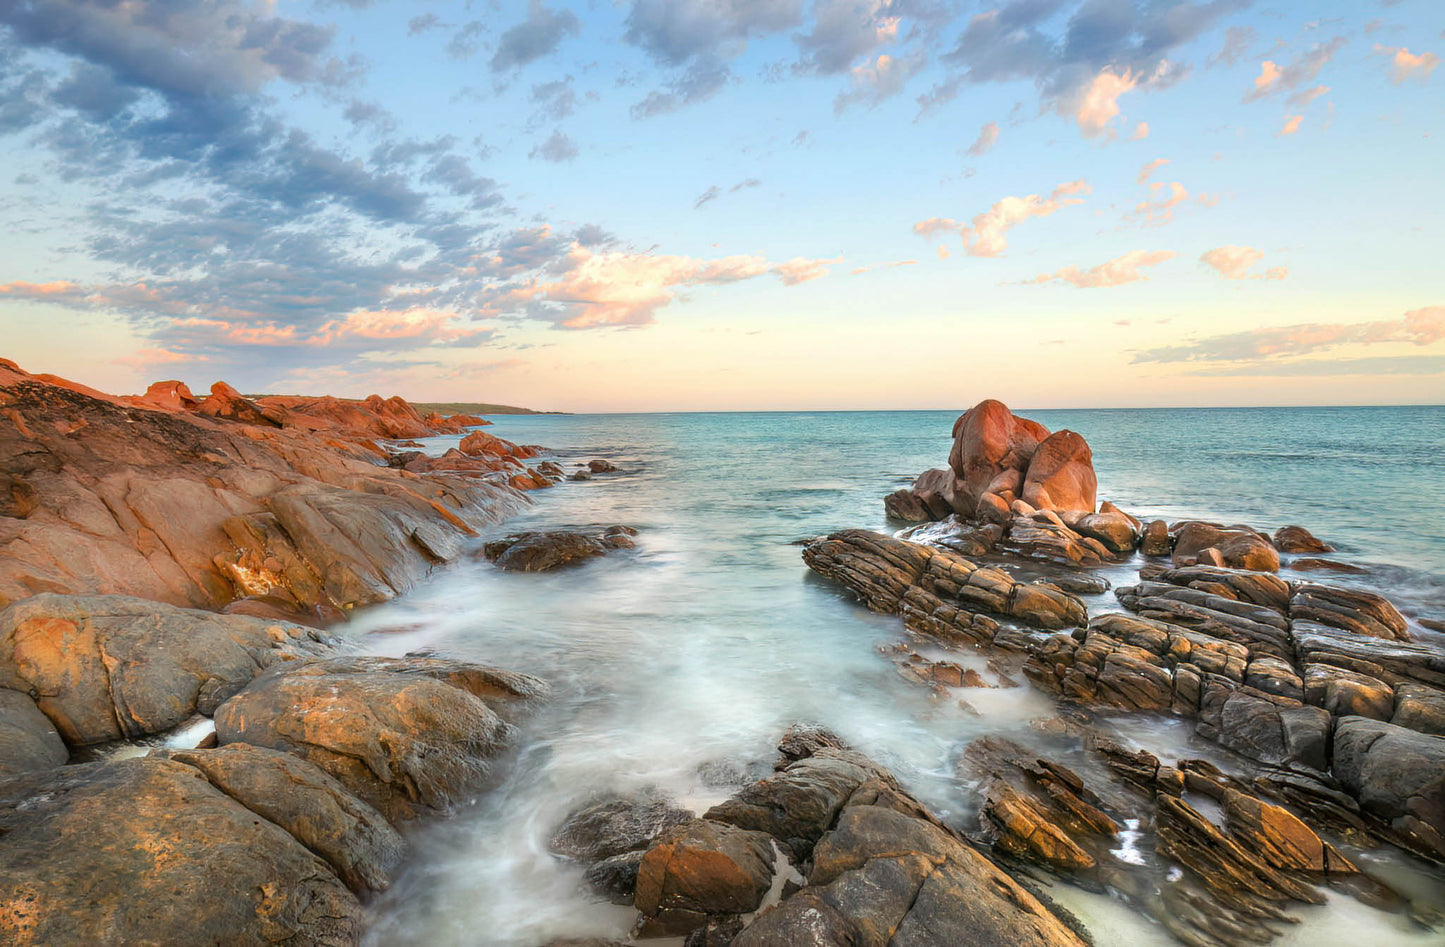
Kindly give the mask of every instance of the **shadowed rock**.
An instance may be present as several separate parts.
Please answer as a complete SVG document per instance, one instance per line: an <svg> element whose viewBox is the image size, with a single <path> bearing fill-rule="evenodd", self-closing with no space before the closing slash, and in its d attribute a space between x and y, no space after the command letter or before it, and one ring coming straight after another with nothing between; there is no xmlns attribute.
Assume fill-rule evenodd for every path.
<svg viewBox="0 0 1445 947"><path fill-rule="evenodd" d="M69 753L54 725L39 709L29 695L18 691L0 687L0 779L26 772L60 766L67 762Z"/></svg>
<svg viewBox="0 0 1445 947"><path fill-rule="evenodd" d="M514 535L502 540L486 543L483 555L505 571L542 572L601 556L618 549L634 548L633 538L638 531L624 526L613 526L599 534L588 534L566 531L529 532Z"/></svg>

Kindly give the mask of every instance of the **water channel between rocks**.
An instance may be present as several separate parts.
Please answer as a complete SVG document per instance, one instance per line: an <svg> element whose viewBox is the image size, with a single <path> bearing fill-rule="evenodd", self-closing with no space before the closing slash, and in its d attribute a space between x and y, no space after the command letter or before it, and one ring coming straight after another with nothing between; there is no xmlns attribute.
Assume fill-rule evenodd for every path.
<svg viewBox="0 0 1445 947"><path fill-rule="evenodd" d="M699 813L743 778L765 773L779 734L794 721L822 723L885 765L950 823L973 826L969 787L955 773L962 747L982 735L999 735L1042 747L1049 739L1034 722L1054 715L1055 700L1028 686L962 692L973 711L902 678L878 649L903 637L898 618L870 613L805 568L793 541L849 526L888 530L880 500L925 468L945 465L953 412L502 417L488 431L517 442L545 444L565 467L598 456L616 463L621 472L532 494L538 505L497 531L625 524L640 529L637 549L552 574L508 574L477 558L446 569L400 600L360 613L345 632L367 650L395 656L424 648L537 675L552 683L553 698L530 720L496 787L460 816L417 828L409 867L376 906L369 944L539 945L562 937L624 937L635 913L596 899L583 885L581 869L548 853L547 839L570 810L605 793L657 789ZM1084 434L1093 446L1101 496L1144 518L1198 516L1271 528L1300 522L1372 571L1361 580L1415 615L1445 616L1445 464L1434 451L1445 439L1445 408L1019 412ZM1441 936L1333 893L1329 905L1292 910L1301 920L1279 944L1439 944ZM1098 943L1173 944L1164 931L1119 901L1057 883L1050 894L1085 921ZM1114 732L1167 758L1197 756L1240 765L1182 721L1139 715L1117 719ZM1414 895L1445 905L1445 879L1382 850L1361 856ZM1115 585L1135 579L1139 560L1102 571ZM953 652L949 660L984 671L982 654ZM1092 613L1118 609L1109 593L1086 599ZM434 438L426 446L442 450L457 438Z"/></svg>

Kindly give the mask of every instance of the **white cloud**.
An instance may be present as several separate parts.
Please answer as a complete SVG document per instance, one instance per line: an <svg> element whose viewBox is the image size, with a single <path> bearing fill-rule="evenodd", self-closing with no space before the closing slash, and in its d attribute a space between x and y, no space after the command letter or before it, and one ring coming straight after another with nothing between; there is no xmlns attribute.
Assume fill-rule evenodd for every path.
<svg viewBox="0 0 1445 947"><path fill-rule="evenodd" d="M1007 247L1007 231L1029 218L1049 216L1064 207L1084 202L1083 198L1074 195L1090 193L1090 186L1083 179L1059 185L1047 198L1035 194L1019 197L1006 197L997 202L986 211L975 216L969 224L962 224L950 218L932 218L916 223L913 228L915 233L926 238L946 232L959 232L962 238L965 250L970 256L991 257L1000 256Z"/></svg>

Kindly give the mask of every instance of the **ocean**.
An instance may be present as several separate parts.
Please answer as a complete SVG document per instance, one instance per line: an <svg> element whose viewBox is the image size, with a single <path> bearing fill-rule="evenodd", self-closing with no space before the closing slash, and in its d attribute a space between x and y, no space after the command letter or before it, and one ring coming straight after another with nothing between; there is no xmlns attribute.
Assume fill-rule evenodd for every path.
<svg viewBox="0 0 1445 947"><path fill-rule="evenodd" d="M581 869L549 854L547 839L570 811L609 792L662 791L698 811L730 794L729 781L765 773L781 731L798 720L824 725L888 766L943 817L965 827L977 817L957 760L966 742L989 733L1029 741L1056 704L1030 687L969 692L970 708L939 700L901 677L879 650L902 637L898 619L868 612L804 567L795 541L845 527L897 530L883 515L882 498L928 468L945 466L955 411L503 416L487 431L520 443L545 445L563 466L604 457L621 472L536 492L533 510L498 527L497 535L528 529L631 525L640 531L637 550L548 575L506 574L475 558L442 570L416 591L358 615L345 631L371 652L396 655L428 649L538 675L552 683L553 697L527 724L494 789L456 818L416 828L408 870L376 905L370 944L540 945L564 937L624 937L633 913L593 898L582 882ZM1081 432L1093 449L1101 496L1144 519L1201 518L1268 529L1297 522L1339 548L1338 556L1367 569L1365 575L1327 579L1381 590L1411 618L1445 618L1445 407L1019 411L1051 428ZM1438 944L1437 935L1333 893L1327 906L1296 910L1301 922L1276 943ZM1100 942L1172 943L1163 930L1117 900L1060 884L1050 893L1086 921ZM1114 732L1168 755L1229 759L1181 720L1120 717ZM1383 851L1360 856L1406 891L1445 904L1445 879ZM1104 572L1117 585L1134 579L1137 561ZM984 669L983 656L950 654L950 660ZM1115 606L1109 594L1089 601L1091 612ZM433 438L425 446L439 453L458 438Z"/></svg>

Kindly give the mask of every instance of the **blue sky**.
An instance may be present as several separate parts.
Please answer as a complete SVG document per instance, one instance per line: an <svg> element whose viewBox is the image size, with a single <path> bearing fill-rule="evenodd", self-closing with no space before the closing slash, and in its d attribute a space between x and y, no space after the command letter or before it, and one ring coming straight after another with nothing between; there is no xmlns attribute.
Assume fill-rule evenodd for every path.
<svg viewBox="0 0 1445 947"><path fill-rule="evenodd" d="M0 2L0 321L6 358L116 391L175 376L202 388L221 377L246 390L503 401L568 410L961 407L991 395L1021 406L1442 402L1445 398L1445 190L1439 185L1445 9L1432 2L1249 3L1244 0L635 0L631 2L318 3Z"/></svg>

